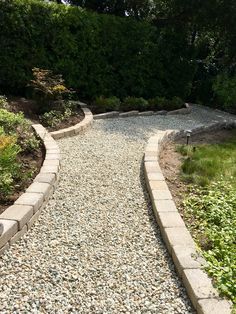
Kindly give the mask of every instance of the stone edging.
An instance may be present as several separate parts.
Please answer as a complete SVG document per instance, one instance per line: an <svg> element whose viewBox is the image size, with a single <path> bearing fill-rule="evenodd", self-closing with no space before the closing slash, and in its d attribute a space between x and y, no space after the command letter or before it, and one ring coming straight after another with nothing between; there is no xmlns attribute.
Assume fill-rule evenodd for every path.
<svg viewBox="0 0 236 314"><path fill-rule="evenodd" d="M0 216L0 222L3 226L3 232L0 237L0 255L14 243L21 238L23 234L27 232L38 218L42 210L46 204L49 198L53 193L59 178L60 160L60 151L58 145L47 130L41 124L36 124L32 126L37 136L41 139L45 147L46 151L45 159L39 173L35 178L33 182L23 194L15 201L13 205L7 208Z"/></svg>
<svg viewBox="0 0 236 314"><path fill-rule="evenodd" d="M36 134L42 141L46 151L45 159L39 173L35 178L33 182L23 194L15 201L13 205L7 208L0 216L0 255L7 249L24 235L32 226L37 219L53 193L56 185L59 179L60 161L60 152L59 147L55 140L61 138L78 134L82 132L92 124L93 120L93 116L90 110L86 108L86 104L79 102L85 116L81 122L72 127L65 129L49 133L41 124L36 124L32 126L34 129Z"/></svg>
<svg viewBox="0 0 236 314"><path fill-rule="evenodd" d="M148 111L140 112L136 110L134 110L127 112L112 111L110 112L98 114L94 115L94 119L98 120L98 119L117 118L121 118L137 116L142 116L161 115L169 115L184 114L188 114L191 112L191 108L188 103L185 103L185 108L183 108L175 110L169 112L164 110L160 111Z"/></svg>
<svg viewBox="0 0 236 314"><path fill-rule="evenodd" d="M213 286L211 280L201 268L205 264L205 260L201 258L196 250L194 241L186 227L184 222L176 207L171 194L166 183L159 164L159 155L164 146L170 141L187 135L184 130L178 131L166 130L168 131L158 131L156 135L150 138L145 150L144 161L145 177L155 216L161 232L163 239L172 258L178 273L183 282L192 303L197 312L201 314L219 313L223 314L227 314L231 313L231 302L219 297L219 294ZM201 133L205 131L210 131L223 128L236 127L236 121L229 122L225 121L222 123L214 123L208 126L199 127L191 130L192 134Z"/></svg>
<svg viewBox="0 0 236 314"><path fill-rule="evenodd" d="M84 131L92 124L93 120L93 115L91 111L87 108L86 109L86 104L79 102L79 103L84 114L84 118L82 121L75 125L71 127L67 128L52 132L50 132L51 136L55 139L58 139L70 136L76 135L83 132Z"/></svg>

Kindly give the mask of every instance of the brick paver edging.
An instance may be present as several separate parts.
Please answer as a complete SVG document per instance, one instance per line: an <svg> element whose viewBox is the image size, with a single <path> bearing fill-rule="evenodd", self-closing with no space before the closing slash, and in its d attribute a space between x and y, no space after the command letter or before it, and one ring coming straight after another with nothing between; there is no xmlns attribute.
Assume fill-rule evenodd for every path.
<svg viewBox="0 0 236 314"><path fill-rule="evenodd" d="M56 142L45 128L40 123L32 126L33 127L37 135L42 141L45 147L46 152L45 159L39 173L35 178L33 182L23 194L15 201L13 205L7 208L0 216L0 226L2 225L3 229L0 238L0 255L14 243L21 238L24 233L27 232L38 218L42 210L48 201L50 196L52 195L59 178L60 160L60 151Z"/></svg>
<svg viewBox="0 0 236 314"><path fill-rule="evenodd" d="M87 105L83 103L79 102L79 103L84 114L84 119L79 123L71 127L52 132L50 132L51 136L55 139L58 139L71 136L76 135L83 132L89 127L92 125L93 121L93 115L91 111L87 108L86 107Z"/></svg>
<svg viewBox="0 0 236 314"><path fill-rule="evenodd" d="M188 103L185 103L185 108L177 109L178 110L169 111L169 112L164 110L160 111L147 111L139 112L138 110L134 110L126 112L113 111L105 113L98 114L94 115L94 119L98 120L98 119L117 118L121 118L137 116L142 116L161 115L169 115L184 114L188 114L191 112L191 108Z"/></svg>
<svg viewBox="0 0 236 314"><path fill-rule="evenodd" d="M227 314L231 313L231 303L224 299L220 298L218 293L212 284L211 280L202 269L205 262L199 255L196 249L195 244L183 220L176 207L171 194L169 190L159 164L159 155L163 147L170 141L180 137L187 136L184 130L178 131L168 130L166 131L158 131L156 135L150 138L145 150L144 161L145 177L152 203L154 213L164 241L175 265L177 271L185 287L193 305L197 312L203 314ZM202 133L201 132L231 127L236 127L236 122L229 122L225 121L220 123L214 123L208 126L199 127L191 130L192 134Z"/></svg>

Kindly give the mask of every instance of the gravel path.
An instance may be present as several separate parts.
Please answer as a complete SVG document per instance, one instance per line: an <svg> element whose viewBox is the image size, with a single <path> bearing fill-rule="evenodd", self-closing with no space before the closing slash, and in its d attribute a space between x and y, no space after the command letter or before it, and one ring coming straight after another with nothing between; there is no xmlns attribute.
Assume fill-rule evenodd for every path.
<svg viewBox="0 0 236 314"><path fill-rule="evenodd" d="M154 220L143 177L142 161L145 143L149 137L159 129L170 129L187 128L203 124L231 116L194 106L193 113L185 116L158 116L121 119L101 120L95 122L93 128L83 135L65 139L59 141L63 157L60 183L54 195L33 228L0 259L0 313L6 313L167 313L194 313L185 291L175 272L174 267L162 242L158 228Z"/></svg>

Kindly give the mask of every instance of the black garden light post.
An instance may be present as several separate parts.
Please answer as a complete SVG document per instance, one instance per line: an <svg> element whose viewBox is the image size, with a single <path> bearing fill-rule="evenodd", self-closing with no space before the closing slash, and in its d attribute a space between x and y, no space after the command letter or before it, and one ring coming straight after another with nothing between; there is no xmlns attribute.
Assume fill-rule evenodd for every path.
<svg viewBox="0 0 236 314"><path fill-rule="evenodd" d="M187 144L188 145L189 145L190 135L191 137L192 131L191 130L187 130L186 132Z"/></svg>

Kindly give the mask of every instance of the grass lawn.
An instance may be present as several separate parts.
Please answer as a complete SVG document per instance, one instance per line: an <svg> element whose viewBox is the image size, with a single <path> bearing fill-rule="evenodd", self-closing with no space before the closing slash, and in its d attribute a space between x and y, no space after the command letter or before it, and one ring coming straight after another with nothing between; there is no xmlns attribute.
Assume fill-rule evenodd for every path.
<svg viewBox="0 0 236 314"><path fill-rule="evenodd" d="M236 131L233 138L223 143L215 144L208 144L192 146L181 145L176 148L183 155L182 171L181 175L182 179L190 185L190 194L185 198L184 205L184 209L187 223L189 226L195 239L202 251L202 253L208 263L206 270L213 278L215 284L221 293L233 301L234 305L234 310L236 310Z"/></svg>

